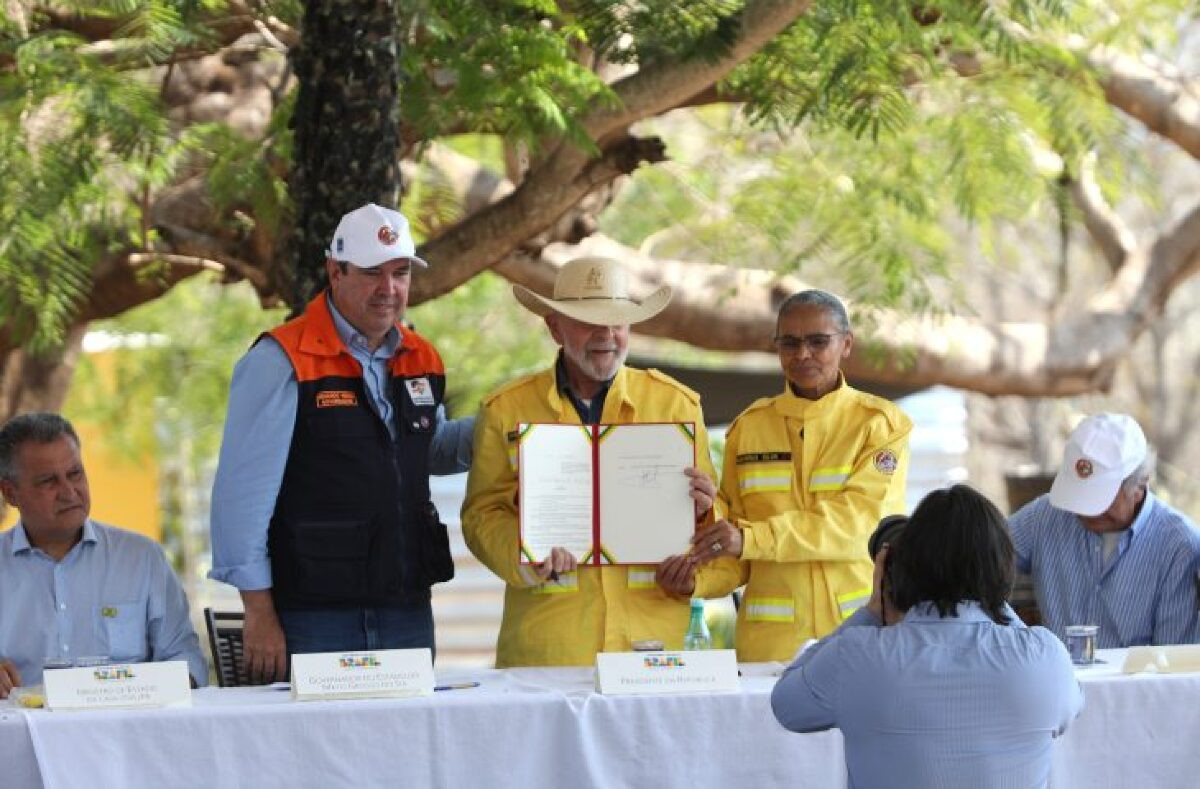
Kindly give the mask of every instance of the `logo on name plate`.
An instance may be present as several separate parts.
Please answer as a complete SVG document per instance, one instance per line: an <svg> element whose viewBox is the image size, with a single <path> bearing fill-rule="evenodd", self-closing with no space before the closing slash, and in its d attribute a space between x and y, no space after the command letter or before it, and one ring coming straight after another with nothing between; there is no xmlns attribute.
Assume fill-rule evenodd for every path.
<svg viewBox="0 0 1200 789"><path fill-rule="evenodd" d="M316 393L316 404L317 408L341 407L352 407L357 405L357 397L355 391L345 390L325 390Z"/></svg>
<svg viewBox="0 0 1200 789"><path fill-rule="evenodd" d="M681 655L677 654L655 654L643 656L643 664L645 668L677 668L684 667L686 664Z"/></svg>
<svg viewBox="0 0 1200 789"><path fill-rule="evenodd" d="M368 653L369 654L349 654L340 656L338 660L340 669L362 669L377 668L382 665L376 655Z"/></svg>
<svg viewBox="0 0 1200 789"><path fill-rule="evenodd" d="M110 681L117 681L135 679L135 675L130 666L120 665L122 666L110 666L98 667L94 669L93 675L96 680L101 682Z"/></svg>

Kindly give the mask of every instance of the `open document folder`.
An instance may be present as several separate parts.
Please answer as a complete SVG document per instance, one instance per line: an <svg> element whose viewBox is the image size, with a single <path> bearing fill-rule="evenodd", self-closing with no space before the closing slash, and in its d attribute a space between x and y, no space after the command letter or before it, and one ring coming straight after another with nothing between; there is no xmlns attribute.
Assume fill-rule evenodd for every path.
<svg viewBox="0 0 1200 789"><path fill-rule="evenodd" d="M569 549L581 564L654 564L669 556L686 552L695 527L694 507L685 468L696 465L694 423L589 424L520 424L517 438L521 561L540 564L555 546Z"/></svg>

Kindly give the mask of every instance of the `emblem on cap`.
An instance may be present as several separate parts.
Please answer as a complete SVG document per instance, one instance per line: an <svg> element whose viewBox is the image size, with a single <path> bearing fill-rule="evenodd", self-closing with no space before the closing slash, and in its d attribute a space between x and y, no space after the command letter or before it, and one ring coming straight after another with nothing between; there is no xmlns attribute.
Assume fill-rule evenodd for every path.
<svg viewBox="0 0 1200 789"><path fill-rule="evenodd" d="M1094 468L1092 462L1085 458L1081 458L1075 462L1075 471L1078 477L1082 479L1088 479L1094 472Z"/></svg>
<svg viewBox="0 0 1200 789"><path fill-rule="evenodd" d="M895 472L898 464L897 456L891 449L885 449L876 452L873 459L873 463L875 467L879 472L890 475Z"/></svg>
<svg viewBox="0 0 1200 789"><path fill-rule="evenodd" d="M382 225L379 229L377 233L378 240L385 245L389 246L395 244L398 239L398 234L394 229L387 225Z"/></svg>
<svg viewBox="0 0 1200 789"><path fill-rule="evenodd" d="M603 270L599 267L593 267L588 272L585 282L585 288L598 290L603 286Z"/></svg>

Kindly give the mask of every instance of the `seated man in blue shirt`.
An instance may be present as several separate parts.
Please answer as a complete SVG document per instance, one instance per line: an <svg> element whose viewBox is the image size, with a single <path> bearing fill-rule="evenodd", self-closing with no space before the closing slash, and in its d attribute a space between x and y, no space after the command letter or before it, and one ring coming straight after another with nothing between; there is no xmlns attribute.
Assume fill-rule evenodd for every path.
<svg viewBox="0 0 1200 789"><path fill-rule="evenodd" d="M1070 435L1051 491L1020 509L1009 519L1019 570L1030 574L1043 622L1062 639L1069 625L1098 625L1097 647L1105 648L1186 643L1197 641L1197 600L1196 577L1200 555L1200 533L1188 518L1152 495L1147 486L1154 469L1154 455L1136 421L1124 414L1100 413L1084 419Z"/></svg>
<svg viewBox="0 0 1200 789"><path fill-rule="evenodd" d="M1001 514L985 497L965 485L958 485L926 495L892 544L879 551L876 559L872 597L831 635L801 653L780 679L771 696L776 718L790 731L813 732L837 726L843 734L850 787L1045 787L1052 762L1052 741L1079 713L1084 699L1064 645L1043 627L1026 628L1005 601L1013 578L1013 549Z"/></svg>
<svg viewBox="0 0 1200 789"><path fill-rule="evenodd" d="M29 413L12 418L0 430L0 494L21 513L21 519L11 531L0 534L0 698L6 698L14 686L40 684L44 660L102 656L121 662L186 660L194 683L201 686L207 682L207 667L189 617L187 599L160 546L145 537L90 520L90 492L81 457L79 438L69 422L55 413Z"/></svg>

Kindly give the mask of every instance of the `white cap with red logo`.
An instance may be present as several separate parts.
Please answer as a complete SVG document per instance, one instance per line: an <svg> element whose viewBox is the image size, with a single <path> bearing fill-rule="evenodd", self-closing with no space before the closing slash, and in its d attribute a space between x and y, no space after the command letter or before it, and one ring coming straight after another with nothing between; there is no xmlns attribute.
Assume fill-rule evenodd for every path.
<svg viewBox="0 0 1200 789"><path fill-rule="evenodd" d="M1143 431L1135 420L1124 414L1100 413L1085 418L1072 432L1065 447L1063 460L1049 493L1050 503L1057 508L1088 517L1099 515L1112 505L1121 484L1147 457L1147 444Z"/></svg>
<svg viewBox="0 0 1200 789"><path fill-rule="evenodd" d="M359 268L374 268L394 259L407 259L420 266L427 267L428 263L415 255L415 247L407 219L397 211L369 203L346 214L340 220L326 254L333 260L349 262Z"/></svg>

